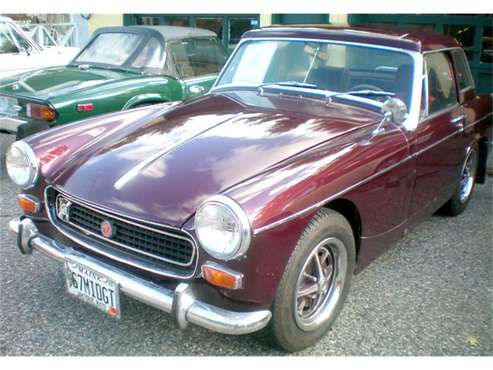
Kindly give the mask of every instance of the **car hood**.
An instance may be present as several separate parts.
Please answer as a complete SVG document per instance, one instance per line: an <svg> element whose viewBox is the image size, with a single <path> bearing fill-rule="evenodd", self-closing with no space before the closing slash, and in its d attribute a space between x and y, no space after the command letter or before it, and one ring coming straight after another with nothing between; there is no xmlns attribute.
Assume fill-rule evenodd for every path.
<svg viewBox="0 0 493 370"><path fill-rule="evenodd" d="M235 93L209 94L160 113L153 110L153 115L86 145L64 161L63 166L53 172L51 182L69 194L104 208L127 216L180 227L193 215L199 204L211 195L222 193L236 184L240 183L301 152L344 134L381 120L382 115L373 111L344 104L305 99L276 96L260 96L255 92Z"/></svg>
<svg viewBox="0 0 493 370"><path fill-rule="evenodd" d="M46 100L62 96L68 96L77 92L114 81L137 76L137 74L130 72L97 68L91 68L87 70L82 70L76 67L68 66L62 67L55 67L35 70L9 77L0 81L0 93L37 99Z"/></svg>

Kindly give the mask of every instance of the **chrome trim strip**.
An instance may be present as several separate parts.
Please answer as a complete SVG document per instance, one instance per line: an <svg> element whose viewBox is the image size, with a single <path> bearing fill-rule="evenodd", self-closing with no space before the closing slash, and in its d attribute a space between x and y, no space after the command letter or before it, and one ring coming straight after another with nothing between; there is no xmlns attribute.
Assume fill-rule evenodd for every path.
<svg viewBox="0 0 493 370"><path fill-rule="evenodd" d="M276 227L282 224L320 207L329 202L362 185L387 172L429 150L456 135L461 133L465 130L474 126L481 121L489 117L493 112L491 112L461 129L457 130L443 138L424 148L418 151L398 162L378 172L373 174L349 187L338 192L308 207L272 223L253 230L253 234L256 235Z"/></svg>
<svg viewBox="0 0 493 370"><path fill-rule="evenodd" d="M465 125L464 130L465 130L474 126L480 122L486 119L493 114L493 112L490 112L477 120L467 125Z"/></svg>
<svg viewBox="0 0 493 370"><path fill-rule="evenodd" d="M22 229L28 231L20 243L27 243L30 249L34 249L57 261L62 262L69 259L89 268L117 282L122 293L139 301L171 314L174 322L178 323L178 328L185 328L187 323L192 323L217 332L233 335L248 334L264 328L268 323L272 315L270 311L265 309L248 312L240 312L227 310L196 299L189 284L181 283L173 290L169 289L130 273L66 246L40 234L33 222L28 218L23 220L17 218L9 221L9 228L18 235L22 223ZM179 292L188 292L185 296Z"/></svg>
<svg viewBox="0 0 493 370"><path fill-rule="evenodd" d="M191 265L195 256L196 247L191 240L182 236L173 234L144 226L124 219L104 212L95 211L105 216L110 217L129 224L151 231L171 237L179 239L184 240L190 243L192 247L192 255L189 262L185 264L181 263L151 254L134 248L123 244L116 241L97 234L80 226L69 221L66 223L75 227L80 230L84 233L94 236L102 240L122 247L130 250L137 253L161 260L168 263L175 264L180 266L187 267ZM72 201L72 202L81 206L77 201L73 201L70 197L63 194L62 195L58 194L57 197L62 196ZM57 211L55 208L55 212Z"/></svg>
<svg viewBox="0 0 493 370"><path fill-rule="evenodd" d="M373 174L366 178L322 200L306 208L272 223L259 228L253 230L254 235L258 234L278 226L284 223L300 216L322 206L328 202L339 197L344 194L360 186L385 173L410 160L414 157L413 156L409 156L402 160L378 172Z"/></svg>
<svg viewBox="0 0 493 370"><path fill-rule="evenodd" d="M459 93L464 93L470 90L474 90L475 88L474 86L470 85L468 86L467 86L459 90Z"/></svg>
<svg viewBox="0 0 493 370"><path fill-rule="evenodd" d="M461 105L457 102L447 107L443 108L438 111L434 112L431 114L424 117L420 120L419 125L423 123L424 122L437 117L438 116L454 110L455 109L456 109Z"/></svg>
<svg viewBox="0 0 493 370"><path fill-rule="evenodd" d="M428 54L447 51L453 50L457 50L457 49L461 50L463 49L457 46L456 46L454 47L448 47L437 49L430 50L424 51L423 50L422 54Z"/></svg>
<svg viewBox="0 0 493 370"><path fill-rule="evenodd" d="M182 80L183 82L188 84L191 83L196 83L206 81L211 79L215 77L217 77L218 73L211 73L213 74L209 74L196 77L192 77L185 79Z"/></svg>
<svg viewBox="0 0 493 370"><path fill-rule="evenodd" d="M463 132L463 128L461 128L444 137L438 140L424 148L423 148L412 154L413 157L416 157L425 152L437 146L451 138Z"/></svg>
<svg viewBox="0 0 493 370"><path fill-rule="evenodd" d="M67 232L54 221L48 205L47 199L48 195L47 193L48 189L54 186L47 186L45 190L45 205L47 214L51 224L63 235L78 244L94 252L102 255L106 257L117 261L158 275L181 279L189 279L195 276L197 270L199 257L199 251L196 243L191 234L183 230L181 230L191 236L191 239L197 249L197 255L194 269L188 274L176 274L172 272L164 267L162 268L157 264L152 264L147 262L143 263L130 258L122 252L114 251L108 251L105 247L105 249L99 247L93 243L86 242L77 236Z"/></svg>

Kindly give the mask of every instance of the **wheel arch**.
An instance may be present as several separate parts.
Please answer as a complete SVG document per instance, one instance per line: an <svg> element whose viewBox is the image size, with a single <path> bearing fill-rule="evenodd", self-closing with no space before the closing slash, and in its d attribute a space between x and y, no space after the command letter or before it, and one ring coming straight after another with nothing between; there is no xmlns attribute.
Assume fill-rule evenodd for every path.
<svg viewBox="0 0 493 370"><path fill-rule="evenodd" d="M164 97L159 94L141 94L143 95L138 95L134 96L128 100L122 108L122 110L126 110L134 108L137 106L141 104L152 104L165 103L170 101L168 98Z"/></svg>
<svg viewBox="0 0 493 370"><path fill-rule="evenodd" d="M361 241L362 231L362 223L360 213L355 203L350 200L344 198L340 198L331 201L324 205L323 208L331 209L341 214L349 223L352 229L355 240L356 250L356 259L359 255Z"/></svg>

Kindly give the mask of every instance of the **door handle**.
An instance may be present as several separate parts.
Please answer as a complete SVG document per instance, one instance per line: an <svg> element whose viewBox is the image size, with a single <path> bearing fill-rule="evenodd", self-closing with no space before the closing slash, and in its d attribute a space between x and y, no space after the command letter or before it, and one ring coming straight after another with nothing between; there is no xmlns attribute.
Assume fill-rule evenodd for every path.
<svg viewBox="0 0 493 370"><path fill-rule="evenodd" d="M203 92L206 89L202 86L198 85L194 85L189 88L189 90L190 92L196 94Z"/></svg>
<svg viewBox="0 0 493 370"><path fill-rule="evenodd" d="M450 121L450 123L454 125L458 125L462 123L466 117L466 115L464 114L460 114L460 115L453 117Z"/></svg>

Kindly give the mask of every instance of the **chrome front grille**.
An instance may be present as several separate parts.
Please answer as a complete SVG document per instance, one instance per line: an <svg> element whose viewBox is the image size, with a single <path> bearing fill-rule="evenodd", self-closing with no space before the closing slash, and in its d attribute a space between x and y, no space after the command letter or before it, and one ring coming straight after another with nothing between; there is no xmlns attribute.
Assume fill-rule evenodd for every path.
<svg viewBox="0 0 493 370"><path fill-rule="evenodd" d="M122 218L81 203L51 188L50 201L52 209L51 215L67 229L81 233L85 236L128 253L133 253L139 257L157 263L171 264L178 267L187 268L192 268L196 258L196 247L190 237L185 233L178 230L162 230ZM103 236L102 227L103 222L111 225L112 233L108 236Z"/></svg>

